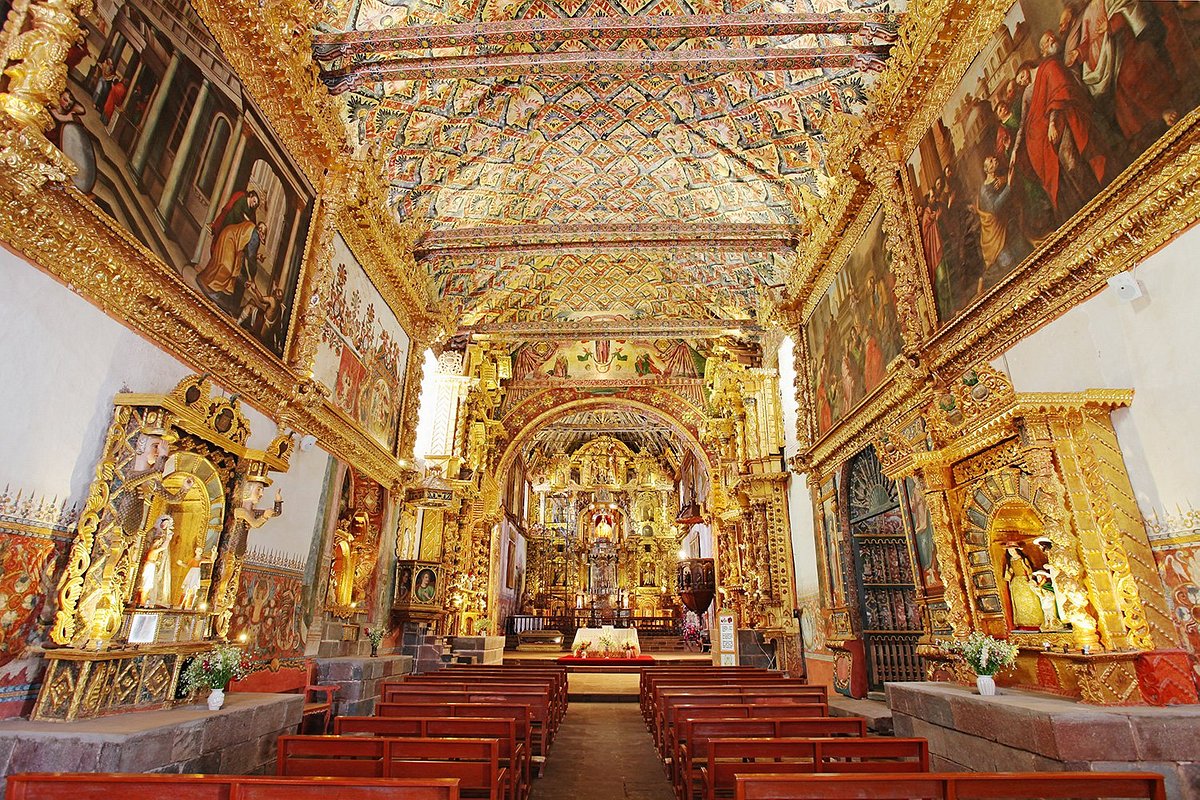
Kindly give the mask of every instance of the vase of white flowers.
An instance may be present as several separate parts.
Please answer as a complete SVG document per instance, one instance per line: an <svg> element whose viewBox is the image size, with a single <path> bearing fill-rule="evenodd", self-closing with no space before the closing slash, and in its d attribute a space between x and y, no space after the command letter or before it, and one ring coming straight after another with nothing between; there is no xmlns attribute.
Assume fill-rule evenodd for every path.
<svg viewBox="0 0 1200 800"><path fill-rule="evenodd" d="M240 649L232 645L222 644L210 651L197 654L183 671L181 682L186 693L207 687L211 691L207 700L209 710L217 711L222 707L225 699L225 691L230 681L244 678L250 671L251 666L249 660Z"/></svg>
<svg viewBox="0 0 1200 800"><path fill-rule="evenodd" d="M968 637L941 644L945 649L960 656L976 675L976 685L981 696L992 696L996 694L996 687L994 677L997 673L1011 666L1015 661L1018 650L1017 645L977 632L972 632Z"/></svg>

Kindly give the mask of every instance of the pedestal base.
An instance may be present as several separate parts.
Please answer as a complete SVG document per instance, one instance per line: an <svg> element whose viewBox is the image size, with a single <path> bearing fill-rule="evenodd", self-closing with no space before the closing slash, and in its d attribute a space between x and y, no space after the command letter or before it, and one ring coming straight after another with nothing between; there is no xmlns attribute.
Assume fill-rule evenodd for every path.
<svg viewBox="0 0 1200 800"><path fill-rule="evenodd" d="M382 680L396 678L412 672L413 657L406 655L384 655L376 658L349 657L317 659L317 683L325 685L331 684L339 686L333 708L333 716L372 716L380 696L380 688Z"/></svg>
<svg viewBox="0 0 1200 800"><path fill-rule="evenodd" d="M1200 800L1200 763L1196 762L1196 742L1200 740L1200 706L1144 707L1098 707L1048 695L1002 687L994 697L981 697L970 687L938 682L886 684L888 704L892 710L895 736L928 738L932 771L1061 771L1068 770L1119 771L1144 770L1164 774L1168 797L1184 800Z"/></svg>
<svg viewBox="0 0 1200 800"><path fill-rule="evenodd" d="M18 772L94 771L105 772L169 772L248 774L271 774L274 770L277 737L295 732L302 718L304 698L298 694L229 693L223 709L213 712L201 703L164 710L127 713L103 718L69 722L36 722L16 719L0 722L0 776Z"/></svg>

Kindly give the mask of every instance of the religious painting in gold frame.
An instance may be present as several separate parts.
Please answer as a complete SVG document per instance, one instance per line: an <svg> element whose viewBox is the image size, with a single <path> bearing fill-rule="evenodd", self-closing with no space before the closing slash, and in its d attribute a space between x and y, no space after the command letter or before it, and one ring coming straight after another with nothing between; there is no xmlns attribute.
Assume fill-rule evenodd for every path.
<svg viewBox="0 0 1200 800"><path fill-rule="evenodd" d="M46 135L78 168L71 183L100 209L137 238L159 260L171 268L188 289L279 358L284 356L317 193L282 145L228 62L219 56L220 49L189 4L156 4L141 0L120 0L100 5L81 17L83 36L66 54L67 84L49 109L54 124Z"/></svg>
<svg viewBox="0 0 1200 800"><path fill-rule="evenodd" d="M1018 267L1053 242L1086 205L1125 187L1132 169L1200 101L1200 27L1194 10L1163 3L1132 2L1110 11L1103 0L1075 4L1022 0L1012 5L960 79L906 163L905 178L915 220L914 234L927 269L929 298L943 327L1008 279Z"/></svg>
<svg viewBox="0 0 1200 800"><path fill-rule="evenodd" d="M901 352L902 340L896 312L895 283L883 232L884 214L880 206L875 205L865 219L865 224L846 258L805 323L805 334L810 355L810 381L814 399L817 435L822 437L885 382L887 365Z"/></svg>

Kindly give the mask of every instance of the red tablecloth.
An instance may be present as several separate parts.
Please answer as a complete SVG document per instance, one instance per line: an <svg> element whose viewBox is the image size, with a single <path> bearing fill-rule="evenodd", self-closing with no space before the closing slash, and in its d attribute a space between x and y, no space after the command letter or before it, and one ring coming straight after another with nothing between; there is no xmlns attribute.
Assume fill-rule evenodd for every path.
<svg viewBox="0 0 1200 800"><path fill-rule="evenodd" d="M654 657L647 655L640 655L632 658L620 657L592 657L580 658L573 655L566 655L558 658L556 663L565 664L586 664L609 665L639 664L654 663L655 661Z"/></svg>

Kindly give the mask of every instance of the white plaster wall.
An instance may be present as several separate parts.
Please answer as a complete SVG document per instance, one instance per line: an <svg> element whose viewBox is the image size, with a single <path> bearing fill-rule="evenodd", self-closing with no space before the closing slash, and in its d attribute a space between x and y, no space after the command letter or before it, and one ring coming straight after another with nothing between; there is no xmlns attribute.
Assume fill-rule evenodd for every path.
<svg viewBox="0 0 1200 800"><path fill-rule="evenodd" d="M791 472L788 483L788 507L797 597L818 593L819 584L813 508L806 475Z"/></svg>
<svg viewBox="0 0 1200 800"><path fill-rule="evenodd" d="M58 282L6 250L0 251L0 346L0 357L5 377L0 383L0 487L82 507L111 420L112 397L123 390L165 394L193 370L115 321ZM295 453L290 472L277 477L264 502L270 503L275 487L281 488L285 497L285 514L254 532L250 547L306 557L329 458L321 449ZM274 437L277 427L260 412L242 404L252 427L251 446L262 448Z"/></svg>
<svg viewBox="0 0 1200 800"><path fill-rule="evenodd" d="M794 342L790 336L784 338L779 348L778 357L779 385L780 389L785 441L784 458L790 458L799 452L798 428L800 407L796 397L796 383L797 377L794 365Z"/></svg>
<svg viewBox="0 0 1200 800"><path fill-rule="evenodd" d="M1144 289L1145 297L1131 302L1121 301L1111 286L1022 341L995 363L1008 372L1017 391L1077 391L1089 388L1134 388L1135 396L1131 408L1113 413L1114 424L1141 511L1148 519L1180 517L1200 502L1200 362L1195 355L1200 338L1200 267L1196 262L1200 247L1200 227L1192 228L1132 271Z"/></svg>

